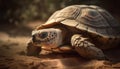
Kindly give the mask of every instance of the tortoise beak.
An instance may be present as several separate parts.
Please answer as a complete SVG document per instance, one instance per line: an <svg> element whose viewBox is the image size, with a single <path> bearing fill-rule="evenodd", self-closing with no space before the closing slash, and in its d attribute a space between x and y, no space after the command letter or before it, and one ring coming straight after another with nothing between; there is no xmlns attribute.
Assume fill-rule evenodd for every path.
<svg viewBox="0 0 120 69"><path fill-rule="evenodd" d="M34 34L32 37L32 41L35 46L37 46L41 47L41 41L37 40L36 39Z"/></svg>
<svg viewBox="0 0 120 69"><path fill-rule="evenodd" d="M33 43L37 44L41 44L41 41L36 39L34 34L32 37L32 39Z"/></svg>

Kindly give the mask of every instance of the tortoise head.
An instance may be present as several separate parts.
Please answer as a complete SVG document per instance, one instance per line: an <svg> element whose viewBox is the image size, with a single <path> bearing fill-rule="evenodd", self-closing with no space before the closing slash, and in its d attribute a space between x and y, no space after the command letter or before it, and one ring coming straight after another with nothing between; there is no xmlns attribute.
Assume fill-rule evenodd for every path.
<svg viewBox="0 0 120 69"><path fill-rule="evenodd" d="M59 29L53 28L50 28L46 29L36 30L32 32L32 38L33 42L37 44L37 45L44 46L53 47L54 48L60 46L62 43L62 31Z"/></svg>

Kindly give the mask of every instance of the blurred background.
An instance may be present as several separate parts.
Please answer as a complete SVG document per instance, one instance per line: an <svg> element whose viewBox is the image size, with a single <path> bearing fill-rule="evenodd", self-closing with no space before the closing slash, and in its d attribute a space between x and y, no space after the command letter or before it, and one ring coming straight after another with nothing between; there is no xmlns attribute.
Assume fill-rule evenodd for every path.
<svg viewBox="0 0 120 69"><path fill-rule="evenodd" d="M65 54L67 59L61 58L64 54L59 55L53 54L50 56L41 56L40 54L40 58L31 57L25 56L25 51L27 47L27 43L28 41L31 37L31 33L34 28L39 25L45 23L46 20L57 10L59 10L67 6L72 5L78 5L82 4L93 5L97 5L105 9L109 12L119 21L120 19L120 0L0 0L0 69L53 69L52 67L50 68L49 66L53 66L54 68L55 69L60 69L60 67L65 66L64 63L60 65L63 65L61 66L54 66L58 63L61 63L61 60L64 61L67 67L65 68L70 69L72 69L72 66L70 65L74 64L73 67L75 69L80 69L78 68L76 67L76 63L78 63L78 66L81 65L85 65L87 66L82 66L83 67L87 67L88 64L88 68L82 68L85 69L94 69L93 66L96 69L113 69L112 66L116 66L115 65L120 68L120 62L117 63L119 64L107 65L109 66L104 66L103 62L99 61L86 62L86 60L81 58L76 55L76 56L73 54L74 57ZM111 59L115 59L115 61L120 61L120 48L118 48L106 53L109 54L107 55L112 54L110 57ZM73 63L69 65L68 67L66 63L71 63L70 60ZM41 62L45 60L47 62L43 63L45 62ZM51 62L48 61L51 60ZM45 64L48 63L48 65ZM55 58L55 62L54 60ZM39 64L38 62L39 60ZM102 63L103 65L101 65Z"/></svg>
<svg viewBox="0 0 120 69"><path fill-rule="evenodd" d="M120 15L119 13L120 11L119 0L0 0L0 23L14 24L21 23L27 23L27 22L39 20L46 21L51 14L57 10L58 10L67 6L77 4L88 4L97 5L106 9L107 10L116 17Z"/></svg>

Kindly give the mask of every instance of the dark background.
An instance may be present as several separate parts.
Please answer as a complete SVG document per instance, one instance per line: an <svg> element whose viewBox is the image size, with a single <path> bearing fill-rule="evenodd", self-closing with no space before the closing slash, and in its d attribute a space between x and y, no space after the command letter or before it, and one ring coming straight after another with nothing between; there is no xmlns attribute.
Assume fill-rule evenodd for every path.
<svg viewBox="0 0 120 69"><path fill-rule="evenodd" d="M79 4L88 4L97 5L104 8L110 12L113 16L118 17L120 16L119 11L120 13L120 7L119 3L120 4L119 0L0 0L0 23L5 24L9 24L9 22L12 26L12 24L21 23L26 23L32 21L39 20L46 21L51 14L55 11L59 9L63 8L70 5Z"/></svg>

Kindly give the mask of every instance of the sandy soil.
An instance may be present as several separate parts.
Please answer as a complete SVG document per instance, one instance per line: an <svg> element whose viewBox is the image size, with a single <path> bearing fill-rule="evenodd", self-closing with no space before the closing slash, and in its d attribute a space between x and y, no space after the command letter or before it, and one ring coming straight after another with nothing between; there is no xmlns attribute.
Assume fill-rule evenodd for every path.
<svg viewBox="0 0 120 69"><path fill-rule="evenodd" d="M105 53L111 60L112 61L100 60L88 60L84 58L83 58L76 53L62 54L45 54L43 53L38 56L39 57L27 56L25 55L26 45L28 39L30 38L32 29L36 26L43 23L38 21L37 22L33 22L22 25L20 25L16 24L15 26L7 25L0 25L0 69L120 69L120 47L113 49L105 51Z"/></svg>

